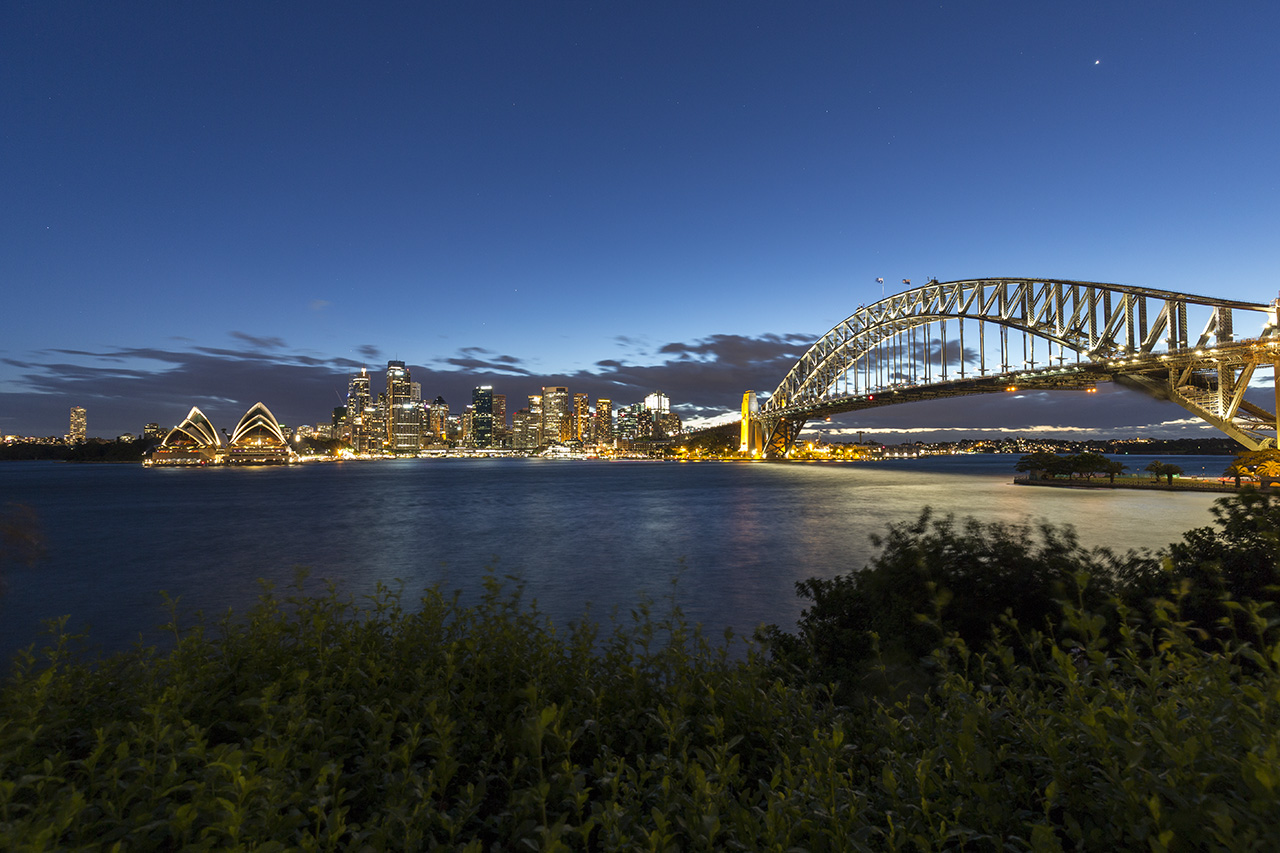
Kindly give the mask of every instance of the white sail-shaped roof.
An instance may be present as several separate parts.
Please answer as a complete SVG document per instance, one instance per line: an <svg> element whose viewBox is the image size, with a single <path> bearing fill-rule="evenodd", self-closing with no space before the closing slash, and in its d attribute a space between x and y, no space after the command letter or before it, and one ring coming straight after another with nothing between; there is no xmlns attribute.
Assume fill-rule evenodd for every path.
<svg viewBox="0 0 1280 853"><path fill-rule="evenodd" d="M275 417L262 402L256 402L241 419L233 432L229 443L229 447L272 445L288 447L288 443Z"/></svg>
<svg viewBox="0 0 1280 853"><path fill-rule="evenodd" d="M162 446L167 447L190 443L194 443L198 447L222 447L222 436L198 407L193 406L182 423L170 430L162 442Z"/></svg>

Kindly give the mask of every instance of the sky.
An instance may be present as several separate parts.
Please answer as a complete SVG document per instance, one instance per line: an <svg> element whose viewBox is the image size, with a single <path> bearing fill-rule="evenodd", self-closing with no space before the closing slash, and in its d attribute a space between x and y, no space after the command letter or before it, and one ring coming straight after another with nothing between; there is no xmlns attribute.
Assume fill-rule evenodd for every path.
<svg viewBox="0 0 1280 853"><path fill-rule="evenodd" d="M489 383L515 407L545 384L629 404L660 388L687 419L735 409L744 390L771 391L812 341L896 282L1027 276L1121 283L1260 302L1276 299L1280 236L1280 51L1280 5L1273 2L755 2L111 3L13 0L0 6L0 434L62 435L71 405L85 406L92 436L177 424L194 404L227 430L259 399L288 425L328 420L353 371L403 359L426 396L463 409L474 386ZM973 398L875 409L830 426L925 440L1011 433L1067 435L1206 435L1183 410L1108 384L1092 395L1065 393Z"/></svg>

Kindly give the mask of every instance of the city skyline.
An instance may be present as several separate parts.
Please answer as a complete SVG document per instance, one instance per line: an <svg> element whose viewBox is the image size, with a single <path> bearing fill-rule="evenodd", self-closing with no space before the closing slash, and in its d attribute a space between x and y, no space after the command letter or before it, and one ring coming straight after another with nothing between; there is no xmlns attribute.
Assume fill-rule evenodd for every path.
<svg viewBox="0 0 1280 853"><path fill-rule="evenodd" d="M8 192L0 223L0 280L6 282L0 353L0 433L63 434L70 405L88 408L91 434L135 433L144 422L177 423L193 402L218 422L233 422L254 400L269 400L283 422L310 423L340 400L352 370L400 359L430 394L463 404L475 386L554 386L624 402L664 388L685 419L737 409L744 390L771 391L804 348L858 307L895 291L890 281L1029 275L1112 282L1267 302L1276 297L1280 219L1273 145L1280 60L1268 46L1280 11L1266 4L1209 9L1198 3L982 7L722 4L536 8L516 4L354 11L338 5L138 9L14 4L0 10L0 59L8 84L0 94L0 178ZM998 432L1199 435L1204 429L1176 407L1106 384L1088 398L1066 393L894 407L843 420L848 429L942 439Z"/></svg>

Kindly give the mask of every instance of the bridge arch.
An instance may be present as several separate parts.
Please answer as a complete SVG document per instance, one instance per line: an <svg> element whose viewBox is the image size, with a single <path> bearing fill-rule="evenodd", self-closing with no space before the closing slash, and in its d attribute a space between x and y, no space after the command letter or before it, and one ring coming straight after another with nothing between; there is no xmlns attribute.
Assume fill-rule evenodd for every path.
<svg viewBox="0 0 1280 853"><path fill-rule="evenodd" d="M1012 380L1023 386L1076 389L1111 379L1175 402L1252 448L1275 446L1276 417L1242 398L1256 367L1280 362L1277 306L1116 284L1055 279L994 278L927 283L859 308L816 341L797 362L755 415L756 449L775 457L788 451L808 418L900 402L1003 390ZM1236 338L1237 319L1241 328L1259 329L1248 339ZM1022 342L1021 358L1009 344L1010 332ZM935 359L933 328L939 332ZM949 321L956 336L948 338Z"/></svg>

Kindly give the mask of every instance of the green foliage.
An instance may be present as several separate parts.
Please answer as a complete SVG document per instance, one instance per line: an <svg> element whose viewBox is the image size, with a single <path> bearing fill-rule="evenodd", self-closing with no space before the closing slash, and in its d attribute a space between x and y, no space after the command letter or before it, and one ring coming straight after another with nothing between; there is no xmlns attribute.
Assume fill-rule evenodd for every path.
<svg viewBox="0 0 1280 853"><path fill-rule="evenodd" d="M1148 464L1144 470L1152 473L1156 480L1162 477L1167 478L1167 481L1171 486L1173 477L1183 474L1183 470L1180 466L1156 460Z"/></svg>
<svg viewBox="0 0 1280 853"><path fill-rule="evenodd" d="M1039 451L1020 457L1014 468L1019 472L1028 472L1050 478L1061 476L1091 478L1097 474L1105 474L1114 482L1114 476L1125 470L1127 466L1117 460L1109 459L1100 453L1084 452L1067 456L1060 456L1047 451Z"/></svg>
<svg viewBox="0 0 1280 853"><path fill-rule="evenodd" d="M91 666L74 660L65 637L38 655L25 655L0 697L0 847L7 849L510 850L1114 850L1274 849L1280 841L1280 645L1198 649L1168 606L1146 633L1125 629L1115 640L1104 637L1104 619L1075 605L1063 605L1063 637L1039 632L994 644L982 655L952 634L932 654L936 683L911 701L837 710L814 688L785 686L753 653L738 661L674 617L659 620L642 606L630 624L604 635L585 622L561 631L492 582L483 601L469 608L432 590L410 614L385 590L359 606L337 595L281 601L270 595L243 622L184 632L168 654L137 653ZM1087 587L1075 588L1076 602L1093 597Z"/></svg>
<svg viewBox="0 0 1280 853"><path fill-rule="evenodd" d="M1043 629L1060 622L1060 600L1082 572L1097 579L1089 589L1094 607L1105 608L1109 582L1123 570L1141 574L1142 557L1132 554L1122 560L1104 549L1084 550L1071 528L978 522L970 518L959 524L953 516L936 517L927 508L915 522L890 525L886 537L872 539L881 551L865 569L827 579L815 578L797 583L798 594L812 603L799 618L797 635L786 634L773 625L760 634L776 660L811 681L836 684L840 700L852 702L869 687L868 679L880 673L872 664L893 667L895 681L920 677L918 662L936 648L944 636L953 633L972 646L982 647L1007 615L1028 628Z"/></svg>

